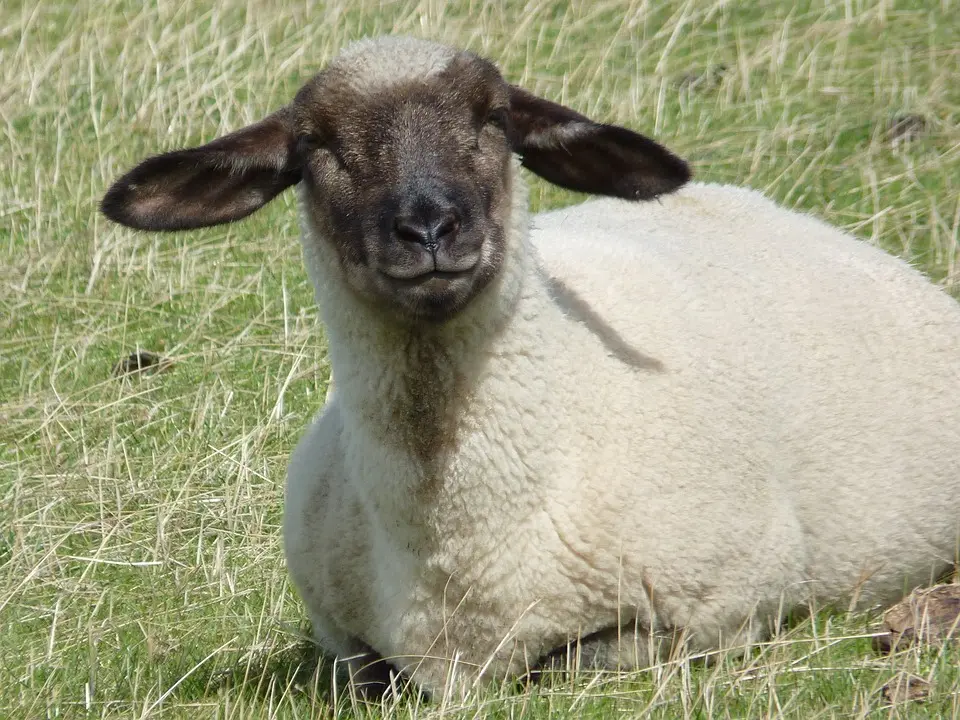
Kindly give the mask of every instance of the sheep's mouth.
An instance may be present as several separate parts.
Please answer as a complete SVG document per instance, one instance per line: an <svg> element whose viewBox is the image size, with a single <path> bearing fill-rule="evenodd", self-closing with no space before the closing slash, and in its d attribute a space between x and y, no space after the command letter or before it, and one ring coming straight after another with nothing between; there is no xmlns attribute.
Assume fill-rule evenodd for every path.
<svg viewBox="0 0 960 720"><path fill-rule="evenodd" d="M403 286L417 286L432 282L438 283L443 282L448 282L469 277L472 271L472 267L471 269L459 271L450 271L434 270L407 277L400 276L385 272L383 274L391 280L395 284Z"/></svg>
<svg viewBox="0 0 960 720"><path fill-rule="evenodd" d="M436 253L405 253L393 258L388 253L372 268L373 288L378 300L404 316L422 320L442 322L460 312L491 280L491 263L485 260L481 251L461 246L456 253L442 249Z"/></svg>
<svg viewBox="0 0 960 720"><path fill-rule="evenodd" d="M380 271L382 298L405 314L417 319L441 322L447 320L461 310L484 284L481 267L478 263L468 269L452 270L430 270L407 276L398 277L394 274L386 271Z"/></svg>

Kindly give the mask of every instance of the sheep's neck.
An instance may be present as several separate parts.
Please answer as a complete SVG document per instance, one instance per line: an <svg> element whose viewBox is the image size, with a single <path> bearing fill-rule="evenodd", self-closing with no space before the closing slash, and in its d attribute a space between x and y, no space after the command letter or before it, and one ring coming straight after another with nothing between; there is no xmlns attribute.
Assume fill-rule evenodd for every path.
<svg viewBox="0 0 960 720"><path fill-rule="evenodd" d="M540 357L545 333L550 327L561 333L559 311L549 300L529 238L526 188L520 176L514 174L506 254L500 275L456 317L440 326L405 327L353 299L340 279L336 257L329 252L330 243L309 241L320 232L307 213L305 217L305 255L327 326L338 405L345 429L343 441L353 485L392 522L406 517L409 528L430 526L429 513L443 513L445 502L469 507L472 493L524 492L525 477L500 478L504 483L495 488L488 483L503 472L489 466L494 449L487 446L525 442L522 433L500 427L507 416L550 426L563 416L559 408L550 408L551 397L514 397L526 388L514 388L504 379L525 377L532 371L547 375L556 370L557 358ZM540 387L554 386L548 378ZM515 457L526 456L518 446Z"/></svg>
<svg viewBox="0 0 960 720"><path fill-rule="evenodd" d="M425 477L436 475L454 449L463 419L474 414L467 410L477 401L476 392L490 363L497 361L498 339L511 325L527 279L526 248L518 248L502 275L457 317L441 325L398 325L395 320L365 310L362 323L354 312L347 323L339 323L336 316L327 320L331 343L331 358L339 400L345 412L369 431L372 436L409 454Z"/></svg>
<svg viewBox="0 0 960 720"><path fill-rule="evenodd" d="M496 296L485 300L499 305L479 307L460 321L438 328L402 331L386 325L376 329L364 322L362 334L355 328L350 336L342 337L331 327L331 349L337 397L346 426L353 427L351 469L359 475L350 479L360 492L393 523L401 518L418 533L441 529L452 507L488 506L487 494L497 503L510 502L505 493L529 494L527 476L504 477L502 468L492 466L499 454L525 458L523 433L503 431L504 423L521 417L532 423L556 422L562 412L549 406L552 398L539 396L534 404L523 387L511 388L510 382L535 371L544 387L554 385L543 378L557 369L531 345L529 322L547 321L542 312L558 312L549 302L537 274L524 267L525 274L514 298L500 287ZM408 532L394 525L389 532Z"/></svg>
<svg viewBox="0 0 960 720"><path fill-rule="evenodd" d="M362 421L379 437L408 453L422 471L425 484L438 473L455 446L461 420L479 382L490 344L471 327L464 332L411 331L386 333L369 346L380 346L368 356L376 363L364 373L363 386L372 390L365 393L357 387L353 398L345 396L341 400L356 411L364 406Z"/></svg>

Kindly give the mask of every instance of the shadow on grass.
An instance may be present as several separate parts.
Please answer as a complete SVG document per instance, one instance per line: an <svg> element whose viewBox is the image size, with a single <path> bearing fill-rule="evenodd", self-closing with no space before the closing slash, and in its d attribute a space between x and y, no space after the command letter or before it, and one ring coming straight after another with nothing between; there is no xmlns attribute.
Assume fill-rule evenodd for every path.
<svg viewBox="0 0 960 720"><path fill-rule="evenodd" d="M236 661L226 666L214 667L190 684L193 688L184 688L184 693L179 696L200 694L207 697L223 694L242 697L248 700L275 702L282 698L301 699L312 705L331 706L335 704L335 691L333 677L333 662L321 652L316 644L308 640L300 640L291 645L259 651L251 650L238 657Z"/></svg>
<svg viewBox="0 0 960 720"><path fill-rule="evenodd" d="M399 689L399 697L393 696L386 685L381 687L374 681L366 691L349 685L342 671L335 671L335 664L331 658L323 654L313 640L299 639L288 646L246 651L235 659L212 667L206 672L199 670L178 688L174 696L181 700L195 700L226 695L255 703L265 702L271 705L290 701L337 714L336 709L346 702L355 709L358 702L378 704L388 696L395 702L422 701L426 698L404 681L395 678L393 689Z"/></svg>

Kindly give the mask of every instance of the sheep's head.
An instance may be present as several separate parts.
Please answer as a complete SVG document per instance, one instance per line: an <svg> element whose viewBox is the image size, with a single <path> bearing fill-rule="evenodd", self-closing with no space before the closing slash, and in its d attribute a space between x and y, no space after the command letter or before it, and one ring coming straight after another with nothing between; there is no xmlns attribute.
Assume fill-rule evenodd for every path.
<svg viewBox="0 0 960 720"><path fill-rule="evenodd" d="M234 221L253 213L289 186L302 182L305 210L325 241L333 244L346 282L361 298L416 319L444 320L458 311L496 276L503 262L511 204L511 154L517 153L527 168L556 184L579 191L639 200L674 191L690 178L686 164L653 141L620 127L598 124L565 107L540 98L505 82L494 65L479 57L428 42L401 38L383 38L356 43L304 86L289 105L253 125L202 146L149 158L117 181L106 194L101 208L109 218L131 227L154 230L186 229Z"/></svg>

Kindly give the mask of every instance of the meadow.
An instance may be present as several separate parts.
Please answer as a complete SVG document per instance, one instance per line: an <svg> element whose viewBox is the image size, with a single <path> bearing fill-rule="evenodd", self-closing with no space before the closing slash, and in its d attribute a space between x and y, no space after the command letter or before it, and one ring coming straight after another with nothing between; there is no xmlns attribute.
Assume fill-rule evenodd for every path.
<svg viewBox="0 0 960 720"><path fill-rule="evenodd" d="M497 686L465 703L428 702L410 695L378 705L361 703L331 678L330 662L316 656L302 608L284 569L279 531L285 462L301 430L323 404L329 375L324 334L301 262L291 192L243 223L186 234L140 234L109 224L96 209L112 179L146 155L203 142L258 119L282 104L343 45L364 35L405 32L470 48L496 61L510 80L601 120L623 124L658 139L691 162L698 179L748 184L786 205L815 214L911 262L960 299L960 5L954 0L671 1L627 0L328 0L187 0L9 1L0 5L0 718L478 718L960 717L960 648L913 647L887 656L872 651L880 613L818 610L743 658L719 656L710 665L682 655L640 674L555 677L533 687ZM923 702L887 703L881 688L900 673L916 674L931 684ZM161 354L168 362L136 376L117 377L116 364L139 349ZM554 207L580 199L530 177L534 209Z"/></svg>

